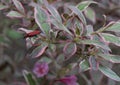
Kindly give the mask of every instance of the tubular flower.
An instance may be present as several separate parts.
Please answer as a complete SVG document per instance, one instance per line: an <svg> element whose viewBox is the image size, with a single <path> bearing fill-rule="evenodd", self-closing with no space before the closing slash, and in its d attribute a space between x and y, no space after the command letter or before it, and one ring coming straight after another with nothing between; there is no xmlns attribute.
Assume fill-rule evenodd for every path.
<svg viewBox="0 0 120 85"><path fill-rule="evenodd" d="M77 79L78 78L74 75L66 77L65 77L58 80L59 81L65 84L66 85L77 85L77 81L76 83Z"/></svg>
<svg viewBox="0 0 120 85"><path fill-rule="evenodd" d="M38 77L42 77L46 75L47 75L47 74L49 70L48 63L44 62L37 62L34 67L33 69L33 73Z"/></svg>

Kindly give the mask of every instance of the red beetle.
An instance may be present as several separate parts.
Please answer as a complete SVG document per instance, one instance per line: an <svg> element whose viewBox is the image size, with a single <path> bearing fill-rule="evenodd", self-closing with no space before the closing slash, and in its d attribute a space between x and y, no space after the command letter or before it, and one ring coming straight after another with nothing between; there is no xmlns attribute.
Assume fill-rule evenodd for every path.
<svg viewBox="0 0 120 85"><path fill-rule="evenodd" d="M24 37L24 38L31 37L35 36L41 33L40 30L34 30L33 32L27 33Z"/></svg>

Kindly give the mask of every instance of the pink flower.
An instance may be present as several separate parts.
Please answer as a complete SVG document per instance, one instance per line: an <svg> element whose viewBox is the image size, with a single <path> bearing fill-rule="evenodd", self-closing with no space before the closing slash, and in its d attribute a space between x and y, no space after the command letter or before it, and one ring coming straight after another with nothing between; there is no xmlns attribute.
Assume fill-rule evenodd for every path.
<svg viewBox="0 0 120 85"><path fill-rule="evenodd" d="M58 80L59 81L67 85L77 85L76 80L77 82L77 77L74 75L66 77L65 77Z"/></svg>
<svg viewBox="0 0 120 85"><path fill-rule="evenodd" d="M41 77L45 76L48 72L49 70L48 63L44 62L37 62L34 67L33 69L34 75L35 73L37 77Z"/></svg>

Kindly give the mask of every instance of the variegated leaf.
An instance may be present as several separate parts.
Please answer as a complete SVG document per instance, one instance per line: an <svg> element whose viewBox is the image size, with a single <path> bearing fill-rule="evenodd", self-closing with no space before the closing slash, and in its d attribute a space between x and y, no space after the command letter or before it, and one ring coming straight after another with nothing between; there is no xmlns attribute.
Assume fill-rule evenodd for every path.
<svg viewBox="0 0 120 85"><path fill-rule="evenodd" d="M24 14L25 14L25 10L23 6L20 1L16 0L12 0L18 11Z"/></svg>

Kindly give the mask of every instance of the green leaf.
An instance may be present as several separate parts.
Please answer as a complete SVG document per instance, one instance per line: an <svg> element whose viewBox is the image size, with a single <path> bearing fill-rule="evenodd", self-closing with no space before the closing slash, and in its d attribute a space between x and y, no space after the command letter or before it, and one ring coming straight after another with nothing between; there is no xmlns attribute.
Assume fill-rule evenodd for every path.
<svg viewBox="0 0 120 85"><path fill-rule="evenodd" d="M73 56L76 52L77 50L76 44L74 43L70 43L72 42L68 43L64 46L64 47L63 51L66 56L69 57Z"/></svg>
<svg viewBox="0 0 120 85"><path fill-rule="evenodd" d="M29 72L25 70L24 69L23 74L27 83L27 85L37 85L36 81L32 74Z"/></svg>
<svg viewBox="0 0 120 85"><path fill-rule="evenodd" d="M90 4L95 3L96 4L98 2L92 1L82 1L84 2L80 2L77 6L78 9L82 11L84 11Z"/></svg>
<svg viewBox="0 0 120 85"><path fill-rule="evenodd" d="M61 23L62 23L62 20L58 12L55 8L56 7L54 7L51 5L46 5L47 8L51 14L55 19Z"/></svg>
<svg viewBox="0 0 120 85"><path fill-rule="evenodd" d="M39 2L41 6L44 2L43 1L43 0L37 0L38 4Z"/></svg>
<svg viewBox="0 0 120 85"><path fill-rule="evenodd" d="M22 3L17 0L12 0L18 11L24 14L25 14L25 11L23 5L21 4Z"/></svg>
<svg viewBox="0 0 120 85"><path fill-rule="evenodd" d="M79 42L77 42L83 44L94 45L102 48L110 51L111 50L108 46L101 42L97 40L82 40Z"/></svg>
<svg viewBox="0 0 120 85"><path fill-rule="evenodd" d="M120 38L111 34L105 33L101 33L102 36L105 40L106 41L110 43L112 43L116 45L120 46Z"/></svg>
<svg viewBox="0 0 120 85"><path fill-rule="evenodd" d="M0 36L0 43L5 41L4 37L1 35Z"/></svg>
<svg viewBox="0 0 120 85"><path fill-rule="evenodd" d="M82 72L89 70L90 69L89 62L86 60L82 60L84 61L81 61L79 65L80 69L80 71L84 71Z"/></svg>
<svg viewBox="0 0 120 85"><path fill-rule="evenodd" d="M86 17L94 23L96 22L96 16L94 10L89 7L84 11Z"/></svg>
<svg viewBox="0 0 120 85"><path fill-rule="evenodd" d="M56 45L54 44L49 44L49 49L53 52L57 51L56 50Z"/></svg>
<svg viewBox="0 0 120 85"><path fill-rule="evenodd" d="M98 70L99 64L96 59L95 56L90 56L89 59L89 63L92 70Z"/></svg>
<svg viewBox="0 0 120 85"><path fill-rule="evenodd" d="M105 27L104 26L105 30L109 31L120 32L120 22L114 22L116 23L108 24L110 25Z"/></svg>
<svg viewBox="0 0 120 85"><path fill-rule="evenodd" d="M65 31L71 35L73 34L61 23L56 20L51 18L50 21L50 22L54 25L60 30L61 30Z"/></svg>
<svg viewBox="0 0 120 85"><path fill-rule="evenodd" d="M82 23L86 25L86 20L83 14L77 7L73 6L68 6L68 8L72 10L72 12L76 14L82 22Z"/></svg>
<svg viewBox="0 0 120 85"><path fill-rule="evenodd" d="M109 68L104 66L99 66L99 70L105 75L110 78L116 81L120 81L120 77L114 72Z"/></svg>
<svg viewBox="0 0 120 85"><path fill-rule="evenodd" d="M22 38L24 36L18 32L14 30L7 30L7 34L10 38L17 39Z"/></svg>
<svg viewBox="0 0 120 85"><path fill-rule="evenodd" d="M49 36L49 31L50 33L51 28L50 24L46 23L42 23L41 26L47 36Z"/></svg>
<svg viewBox="0 0 120 85"><path fill-rule="evenodd" d="M79 21L81 20L75 19L76 32L77 35L82 35L84 31L83 24ZM73 22L69 23L72 25Z"/></svg>
<svg viewBox="0 0 120 85"><path fill-rule="evenodd" d="M105 54L100 53L97 55L105 59L106 60L107 60L113 63L120 63L120 56L118 55Z"/></svg>
<svg viewBox="0 0 120 85"><path fill-rule="evenodd" d="M98 70L96 71L97 70L94 71L93 69L91 72L90 70L90 75L93 83L95 84L93 85L99 85L101 82L101 80L103 77L102 73ZM109 84L108 83L108 85L109 85Z"/></svg>
<svg viewBox="0 0 120 85"><path fill-rule="evenodd" d="M34 49L31 54L31 57L34 58L40 57L45 51L48 46L48 44L44 42L42 42L42 44Z"/></svg>
<svg viewBox="0 0 120 85"><path fill-rule="evenodd" d="M48 36L49 36L49 32L51 29L50 24L47 22L49 17L47 13L43 8L37 6L36 5L34 14L35 20L36 22L42 31Z"/></svg>
<svg viewBox="0 0 120 85"><path fill-rule="evenodd" d="M23 18L24 16L18 12L16 11L10 11L7 15L8 17L13 18Z"/></svg>
<svg viewBox="0 0 120 85"><path fill-rule="evenodd" d="M49 64L49 63L53 62L51 61L53 60L47 57L42 57L40 60L41 62L45 62Z"/></svg>
<svg viewBox="0 0 120 85"><path fill-rule="evenodd" d="M71 16L70 17L68 13L64 13L60 16L62 16L62 18L64 21L69 19Z"/></svg>
<svg viewBox="0 0 120 85"><path fill-rule="evenodd" d="M48 18L49 18L47 14L46 10L45 10L41 7L37 6L36 5L35 10L34 14L35 12L34 16L35 14L35 18L38 22L42 23L45 23Z"/></svg>
<svg viewBox="0 0 120 85"><path fill-rule="evenodd" d="M90 35L94 32L93 27L92 25L87 25L86 28L87 32L86 35L88 36L92 36Z"/></svg>
<svg viewBox="0 0 120 85"><path fill-rule="evenodd" d="M62 53L58 55L56 59L56 61L58 64L62 64L64 62L65 58L64 54Z"/></svg>
<svg viewBox="0 0 120 85"><path fill-rule="evenodd" d="M0 10L2 10L8 8L8 6L1 4L0 5Z"/></svg>

